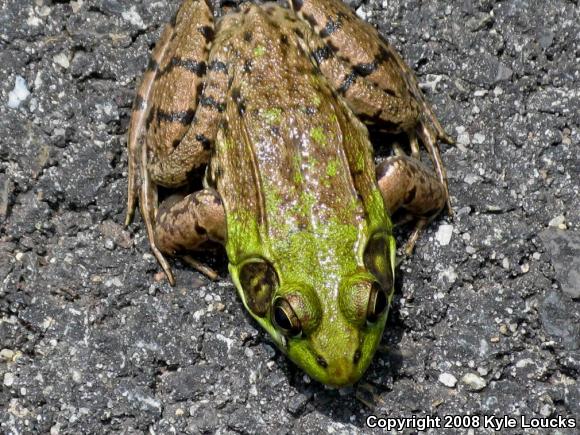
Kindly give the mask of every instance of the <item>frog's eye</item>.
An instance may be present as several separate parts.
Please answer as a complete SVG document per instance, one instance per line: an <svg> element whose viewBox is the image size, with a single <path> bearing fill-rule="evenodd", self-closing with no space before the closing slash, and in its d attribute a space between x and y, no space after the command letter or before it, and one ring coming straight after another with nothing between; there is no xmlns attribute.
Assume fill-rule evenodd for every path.
<svg viewBox="0 0 580 435"><path fill-rule="evenodd" d="M377 321L386 309L388 304L388 300L386 292L377 282L372 284L371 291L369 297L367 309L367 321L372 323Z"/></svg>
<svg viewBox="0 0 580 435"><path fill-rule="evenodd" d="M277 298L273 305L273 312L272 317L275 324L286 336L298 336L302 331L301 322L290 304L285 298Z"/></svg>
<svg viewBox="0 0 580 435"><path fill-rule="evenodd" d="M393 286L393 276L391 264L391 258L388 240L384 234L380 233L372 236L367 245L364 254L364 263L368 271L374 275L384 290L389 291Z"/></svg>
<svg viewBox="0 0 580 435"><path fill-rule="evenodd" d="M263 259L253 259L241 266L239 274L239 281L246 298L246 302L250 310L256 315L263 318L268 312L271 300L274 293L278 286L278 278L275 270L271 263Z"/></svg>

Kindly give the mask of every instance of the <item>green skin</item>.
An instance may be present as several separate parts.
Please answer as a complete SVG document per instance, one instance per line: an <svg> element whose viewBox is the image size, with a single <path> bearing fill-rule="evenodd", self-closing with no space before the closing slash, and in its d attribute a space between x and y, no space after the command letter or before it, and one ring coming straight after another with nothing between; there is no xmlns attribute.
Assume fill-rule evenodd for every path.
<svg viewBox="0 0 580 435"><path fill-rule="evenodd" d="M338 99L320 73L312 69L310 59L301 55L296 45L300 43L288 22L275 29L262 9L253 6L243 21L230 26L224 24L215 42L217 52L236 53L238 57L226 59L232 74L231 92L244 96L245 111L241 114L233 94L224 111L229 122L218 130L215 154L210 166L219 168L215 186L221 197L225 210L227 229L226 248L231 276L247 309L291 360L313 378L325 384L339 387L353 384L362 376L372 359L382 335L387 315L386 309L372 322L366 321L372 284L378 280L388 285L383 290L388 304L392 298L395 255L395 242L391 232L392 226L376 181L372 147L366 129L342 100ZM241 278L243 265L264 259L274 268L277 282L267 287L265 308L261 312L250 299ZM273 321L275 301L280 298L289 301L301 325L301 333L294 337L286 333ZM382 252L367 253L369 240L373 234L381 234L385 242ZM293 93L280 88L276 80L263 78L292 75ZM252 72L243 74L244 59L252 59ZM244 43L243 35L250 28L253 32L252 44ZM288 44L280 43L280 32L287 32ZM264 279L257 274L254 279L261 283ZM308 36L309 29L303 26L302 32ZM265 47L257 54L254 46ZM276 22L284 20L274 15Z"/></svg>
<svg viewBox="0 0 580 435"><path fill-rule="evenodd" d="M361 22L346 6L335 0L304 0L293 5L304 20L277 5L244 5L241 12L224 16L215 30L209 53L194 38L201 38L212 25L210 9L203 0L185 0L174 26L167 28L152 57L160 67L146 72L131 120L128 215L128 223L135 209L137 194L154 253L173 284L172 272L163 254L174 255L190 252L209 240L225 244L231 277L247 310L288 357L314 379L337 388L355 383L366 372L382 336L394 289L395 245L389 212L402 207L425 222L440 211L448 197L442 171L438 181L414 159L399 157L376 169L367 129L355 115L376 116L396 133L420 131L424 142L433 144L442 133L418 119L420 109L440 129L410 72L392 48L380 41L373 28ZM186 190L187 178L193 169L208 164L205 190L164 199L158 208L158 186ZM331 54L319 34L331 17L340 21L330 37L333 47L350 55L360 74L347 91L340 91L353 68ZM199 72L189 69L203 61L209 69L202 88ZM183 116L195 109L195 121L188 125ZM205 92L196 108L197 89ZM429 153L438 164L438 150ZM284 315L293 328L284 328ZM211 152L205 146L215 140Z"/></svg>
<svg viewBox="0 0 580 435"><path fill-rule="evenodd" d="M254 314L248 304L247 299L239 280L240 264L229 264L230 275L247 310L268 333L280 349L312 378L331 386L342 387L352 384L361 378L372 360L383 333L388 310L374 323L361 323L360 318L342 310L336 295L340 292L347 292L357 279L362 282L372 280L372 276L361 273L354 275L351 271L362 263L362 250L348 252L344 249L333 260L332 269L319 269L306 259L323 255L331 256L344 241L338 233L325 240L311 240L304 244L302 238L308 238L308 234L297 235L289 242L287 262L275 265L280 277L280 287L276 292L276 297L292 292L314 293L321 303L310 303L309 308L315 312L318 329L309 336L286 337L273 323L270 317L261 317ZM250 260L253 256L271 257L268 248L251 240L244 248ZM391 254L387 263L394 274L395 254L395 242L392 236L388 235ZM366 232L352 228L345 230L358 236L362 247L367 236ZM317 356L322 356L328 365L324 369L317 361ZM358 349L362 354L357 364L352 359ZM388 297L389 306L392 298L393 289L390 289ZM312 298L305 298L309 303Z"/></svg>

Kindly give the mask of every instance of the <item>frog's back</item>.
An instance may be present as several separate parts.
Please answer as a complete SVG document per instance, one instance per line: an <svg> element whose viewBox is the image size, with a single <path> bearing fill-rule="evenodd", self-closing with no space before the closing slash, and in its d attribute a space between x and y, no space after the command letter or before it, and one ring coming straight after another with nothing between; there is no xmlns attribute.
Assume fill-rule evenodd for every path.
<svg viewBox="0 0 580 435"><path fill-rule="evenodd" d="M228 234L235 234L235 239L228 238L228 253L232 262L247 249L243 244L248 240L285 244L293 234L318 232L317 240L329 225L351 229L353 239L357 239L361 228L367 225L367 218L377 193L372 158L372 151L365 128L333 92L309 55L304 40L310 30L295 18L291 12L276 6L257 7L251 5L241 13L223 20L214 49L226 54L229 79L229 87L224 121L218 134L212 168L228 217Z"/></svg>

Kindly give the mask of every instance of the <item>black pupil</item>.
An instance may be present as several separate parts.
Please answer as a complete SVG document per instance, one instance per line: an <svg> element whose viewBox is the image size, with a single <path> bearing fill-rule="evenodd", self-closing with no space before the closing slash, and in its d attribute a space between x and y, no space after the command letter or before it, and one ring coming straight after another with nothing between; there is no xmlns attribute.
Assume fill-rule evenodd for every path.
<svg viewBox="0 0 580 435"><path fill-rule="evenodd" d="M288 331L292 329L292 325L285 311L279 306L276 306L274 312L274 316L276 324L281 328Z"/></svg>

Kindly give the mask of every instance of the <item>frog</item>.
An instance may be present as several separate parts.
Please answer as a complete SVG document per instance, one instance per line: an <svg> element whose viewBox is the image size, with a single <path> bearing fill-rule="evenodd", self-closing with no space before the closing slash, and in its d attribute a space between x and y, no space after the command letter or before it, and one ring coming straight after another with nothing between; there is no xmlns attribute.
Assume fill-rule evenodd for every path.
<svg viewBox="0 0 580 435"><path fill-rule="evenodd" d="M229 274L245 308L284 354L314 380L338 389L356 383L365 374L381 341L394 291L396 251L392 217L396 212L417 222L409 242L412 246L423 227L449 204L447 181L438 142L452 143L421 91L414 74L393 47L340 0L292 0L289 6L245 3L217 19L206 0L185 0L162 33L137 92L128 132L128 196L126 225L132 221L138 202L152 251L172 286L176 282L167 258L178 256L213 279L215 272L195 259L194 253L216 243L226 248ZM367 126L409 137L409 153L393 144L394 154L377 165ZM422 147L430 157L432 168L420 160Z"/></svg>

